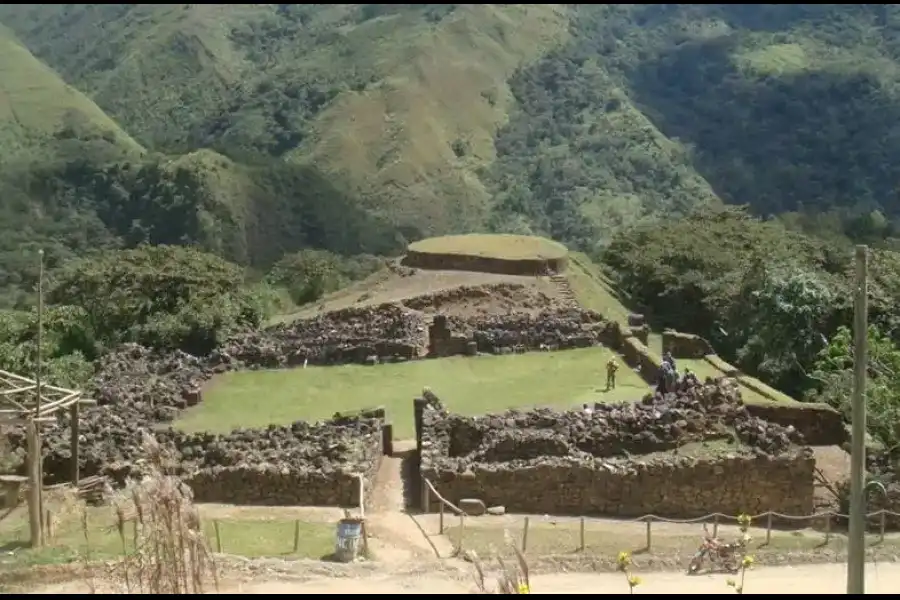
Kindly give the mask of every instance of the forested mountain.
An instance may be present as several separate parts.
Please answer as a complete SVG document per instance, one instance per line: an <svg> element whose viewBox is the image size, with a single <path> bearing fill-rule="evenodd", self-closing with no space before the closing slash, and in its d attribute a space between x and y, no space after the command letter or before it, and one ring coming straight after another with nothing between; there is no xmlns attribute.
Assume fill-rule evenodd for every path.
<svg viewBox="0 0 900 600"><path fill-rule="evenodd" d="M900 12L892 5L491 5L191 5L0 5L0 284L5 304L24 303L36 269L22 249L45 246L51 267L97 247L131 247L141 243L189 243L264 273L283 256L309 247L346 255L396 253L407 241L438 233L489 230L545 233L596 255L622 230L728 204L742 204L764 219L776 215L792 228L844 241L849 237L889 245L899 207L897 192L900 146Z"/></svg>

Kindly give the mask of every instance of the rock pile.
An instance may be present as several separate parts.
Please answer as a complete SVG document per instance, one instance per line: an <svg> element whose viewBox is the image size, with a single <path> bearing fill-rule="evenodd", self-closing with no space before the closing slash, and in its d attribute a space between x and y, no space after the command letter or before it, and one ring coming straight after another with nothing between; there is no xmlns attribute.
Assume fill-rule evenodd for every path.
<svg viewBox="0 0 900 600"><path fill-rule="evenodd" d="M725 384L699 384L687 387L676 394L656 394L645 397L641 403L616 405L596 404L589 410L559 412L551 409L539 409L528 411L510 411L505 414L473 417L449 414L438 405L423 415L423 444L429 444L422 456L439 461L452 459L468 463L493 463L536 459L540 457L603 458L646 454L675 448L687 443L726 438L764 454L776 454L802 443L802 437L794 430L750 416L740 401L739 390Z"/></svg>
<svg viewBox="0 0 900 600"><path fill-rule="evenodd" d="M80 471L83 476L106 475L119 484L142 473L142 433L150 431L174 453L176 472L192 483L196 496L206 501L267 504L290 495L293 504L330 504L352 500L358 488L357 474L373 478L382 453L383 411L367 412L318 424L298 422L286 427L271 426L264 429L240 429L224 435L206 433L186 434L165 425L181 410L199 400L199 388L215 373L245 366L225 352L216 352L203 359L182 353L160 354L135 345L126 345L102 360L86 394L98 400L98 406L82 411L80 427L81 438ZM44 428L43 445L45 476L48 484L69 479L71 452L67 415L61 415L58 423ZM9 432L10 447L21 456L26 452L24 431L15 428ZM234 487L238 479L245 483L239 488Z"/></svg>
<svg viewBox="0 0 900 600"><path fill-rule="evenodd" d="M797 431L750 416L742 404L737 387L723 382L685 386L676 393L647 395L641 403L616 405L597 404L591 409L561 412L548 409L517 411L483 417L466 417L449 413L433 398L421 416L421 471L443 495L454 502L464 498L479 498L486 504L504 504L509 510L558 514L590 514L695 516L699 513L744 511L757 508L798 514L812 507L814 460ZM690 443L715 442L707 452L691 453Z"/></svg>
<svg viewBox="0 0 900 600"><path fill-rule="evenodd" d="M521 351L566 349L596 345L602 343L609 344L614 325L604 320L601 314L592 311L569 308L544 309L536 314L523 312L470 318L441 315L442 325L439 330L432 330L432 348L436 337L457 340L455 344L443 344L443 348L452 347L453 351L440 352L441 355L464 352L468 341L479 353L504 354Z"/></svg>
<svg viewBox="0 0 900 600"><path fill-rule="evenodd" d="M426 324L422 315L411 311L398 304L385 304L371 307L355 307L281 325L262 332L250 332L233 338L224 345L220 352L246 364L251 368L277 368L302 364L329 365L352 363L364 363L376 356L379 363L413 359L423 354L427 344Z"/></svg>

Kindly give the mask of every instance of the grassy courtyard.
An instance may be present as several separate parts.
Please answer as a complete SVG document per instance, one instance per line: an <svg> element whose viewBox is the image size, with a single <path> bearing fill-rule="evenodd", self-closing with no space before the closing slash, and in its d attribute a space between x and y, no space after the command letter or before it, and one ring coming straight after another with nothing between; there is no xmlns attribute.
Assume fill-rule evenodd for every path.
<svg viewBox="0 0 900 600"><path fill-rule="evenodd" d="M596 347L554 352L537 352L506 356L460 357L375 366L354 365L300 369L227 373L209 383L201 404L183 413L177 425L187 431L208 430L222 432L238 427L259 427L271 424L287 424L297 420L318 420L330 418L334 413L384 405L395 428L395 439L410 439L414 437L412 400L428 385L454 412L475 415L522 407L549 406L564 408L595 401L616 402L638 400L650 389L639 376L623 365L618 374L618 386L614 391L605 392L605 363L613 353L605 348Z"/></svg>

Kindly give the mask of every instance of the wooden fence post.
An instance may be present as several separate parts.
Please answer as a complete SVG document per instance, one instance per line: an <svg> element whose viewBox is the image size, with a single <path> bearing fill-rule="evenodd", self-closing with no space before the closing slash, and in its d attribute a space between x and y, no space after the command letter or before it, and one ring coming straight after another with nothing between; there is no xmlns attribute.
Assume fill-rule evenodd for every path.
<svg viewBox="0 0 900 600"><path fill-rule="evenodd" d="M528 534L530 522L530 518L526 516L525 518L524 525L522 541L522 550L523 554L527 552L527 546Z"/></svg>
<svg viewBox="0 0 900 600"><path fill-rule="evenodd" d="M297 554L299 550L300 532L300 521L298 518L295 522L294 534L293 551L294 554Z"/></svg>
<svg viewBox="0 0 900 600"><path fill-rule="evenodd" d="M445 504L442 500L439 504L439 534L443 535L444 531L444 522L445 508Z"/></svg>
<svg viewBox="0 0 900 600"><path fill-rule="evenodd" d="M830 542L831 536L832 513L828 511L825 515L826 522L825 523L825 540L826 544Z"/></svg>
<svg viewBox="0 0 900 600"><path fill-rule="evenodd" d="M715 513L714 517L713 526L713 537L718 537L719 515Z"/></svg>
<svg viewBox="0 0 900 600"><path fill-rule="evenodd" d="M460 513L460 523L458 545L458 553L461 557L464 551L464 545L465 523L465 513Z"/></svg>
<svg viewBox="0 0 900 600"><path fill-rule="evenodd" d="M651 533L652 521L652 517L648 516L645 518L646 524L646 549L649 551L651 548L651 544L652 538Z"/></svg>
<svg viewBox="0 0 900 600"><path fill-rule="evenodd" d="M771 539L773 522L773 516L770 511L767 516L767 523L766 540L765 544L768 545L771 543Z"/></svg>
<svg viewBox="0 0 900 600"><path fill-rule="evenodd" d="M582 516L580 520L580 544L579 548L580 552L584 552L586 547L585 532L585 517Z"/></svg>
<svg viewBox="0 0 900 600"><path fill-rule="evenodd" d="M216 540L217 553L222 553L222 542L220 532L220 526L218 520L214 520L214 528L215 532Z"/></svg>
<svg viewBox="0 0 900 600"><path fill-rule="evenodd" d="M886 522L886 511L882 509L880 512L880 543L884 543L885 538Z"/></svg>

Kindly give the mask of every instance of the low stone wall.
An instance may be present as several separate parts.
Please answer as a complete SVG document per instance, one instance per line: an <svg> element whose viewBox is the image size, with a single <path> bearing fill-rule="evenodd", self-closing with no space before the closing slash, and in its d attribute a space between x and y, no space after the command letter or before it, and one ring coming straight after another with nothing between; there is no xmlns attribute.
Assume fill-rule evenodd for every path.
<svg viewBox="0 0 900 600"><path fill-rule="evenodd" d="M842 416L838 411L827 405L818 403L801 403L797 402L785 403L773 402L769 404L750 404L746 406L748 413L758 418L785 426L793 427L802 434L806 442L811 445L820 446L841 445L848 440L847 431Z"/></svg>
<svg viewBox="0 0 900 600"><path fill-rule="evenodd" d="M452 502L474 497L489 505L504 505L508 511L539 514L637 516L651 513L680 519L716 512L731 514L769 510L791 515L809 514L813 508L813 480L814 460L809 449L796 444L800 439L792 430L754 418L741 406L732 385L693 385L674 394L650 396L636 405L595 405L592 411L556 411L544 409L474 418L447 413L436 399L418 401L422 418L417 420L421 475L431 481L439 493ZM734 449L716 458L692 458L689 454L650 454L660 451L713 440L723 441L723 436L736 435ZM428 508L437 509L434 498Z"/></svg>
<svg viewBox="0 0 900 600"><path fill-rule="evenodd" d="M568 265L568 256L554 258L511 260L456 254L442 254L409 250L400 263L404 266L414 268L432 270L459 270L523 276L536 276L556 274L564 272Z"/></svg>
<svg viewBox="0 0 900 600"><path fill-rule="evenodd" d="M166 425L184 408L200 398L196 390L215 373L243 368L242 364L220 354L200 358L181 353L162 355L138 346L128 345L104 358L87 394L98 400L98 406L83 410L80 429L81 439L80 470L82 476L105 475L118 485L143 476L143 437L149 432L171 453L175 462L173 472L191 484L198 499L205 502L249 504L299 504L357 506L361 474L368 494L384 453L385 410L364 410L352 415L336 415L331 420L319 423L296 422L288 426L271 426L259 429L238 429L227 434L180 432ZM46 425L42 439L46 482L53 483L67 481L71 473L68 416L62 416L58 422ZM25 455L25 437L22 428L11 428L8 439L16 454Z"/></svg>
<svg viewBox="0 0 900 600"><path fill-rule="evenodd" d="M772 511L788 515L807 515L813 512L813 484L814 458L801 453L789 456L769 457L739 457L704 460L671 458L648 461L615 461L591 464L576 460L562 461L555 464L538 460L520 462L514 465L480 464L463 473L437 468L424 469L423 473L443 496L453 503L467 497L481 499L487 506L502 505L510 512L540 514L571 515L601 515L632 517L652 514L674 518L691 518L718 512L731 515ZM430 511L440 507L432 503Z"/></svg>
<svg viewBox="0 0 900 600"><path fill-rule="evenodd" d="M282 368L306 363L314 365L332 365L354 363L394 362L419 358L426 354L428 341L424 316L399 304L390 303L371 307L354 307L312 318L279 325L264 331L248 333L231 338L219 349L219 353L226 354L252 368Z"/></svg>
<svg viewBox="0 0 900 600"><path fill-rule="evenodd" d="M662 361L661 357L651 350L635 336L631 336L622 338L620 351L628 365L639 370L641 377L649 383L655 383L657 379Z"/></svg>
<svg viewBox="0 0 900 600"><path fill-rule="evenodd" d="M697 335L684 333L668 329L663 331L662 336L663 350L670 352L674 358L702 359L706 355L715 353L708 341Z"/></svg>
<svg viewBox="0 0 900 600"><path fill-rule="evenodd" d="M608 342L612 334L610 330L618 325L604 320L601 314L592 311L567 308L545 310L537 314L521 313L466 319L438 315L429 329L429 355L435 357L480 353L501 354L524 351L565 349L591 346Z"/></svg>
<svg viewBox="0 0 900 600"><path fill-rule="evenodd" d="M265 506L329 506L356 507L359 503L359 478L348 472L299 471L275 465L262 465L253 467L220 467L202 470L183 479L192 488L196 502Z"/></svg>

